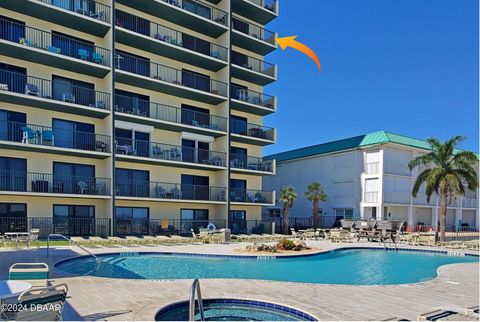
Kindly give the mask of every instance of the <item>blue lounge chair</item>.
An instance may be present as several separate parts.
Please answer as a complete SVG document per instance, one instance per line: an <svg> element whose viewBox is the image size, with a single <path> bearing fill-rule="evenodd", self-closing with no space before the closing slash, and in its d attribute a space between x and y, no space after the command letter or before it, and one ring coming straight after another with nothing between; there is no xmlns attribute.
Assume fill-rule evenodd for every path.
<svg viewBox="0 0 480 322"><path fill-rule="evenodd" d="M102 64L103 60L103 56L99 53L95 52L92 55L92 60L93 62L98 64Z"/></svg>
<svg viewBox="0 0 480 322"><path fill-rule="evenodd" d="M43 130L42 133L42 142L43 144L47 144L53 146L54 146L54 136L53 131L49 130Z"/></svg>
<svg viewBox="0 0 480 322"><path fill-rule="evenodd" d="M78 55L80 59L84 60L88 60L90 55L88 51L84 49L78 49Z"/></svg>
<svg viewBox="0 0 480 322"><path fill-rule="evenodd" d="M32 140L39 138L39 133L38 131L34 131L30 128L27 126L23 126L22 125L21 130L23 133L22 139L22 143L29 143L31 139Z"/></svg>

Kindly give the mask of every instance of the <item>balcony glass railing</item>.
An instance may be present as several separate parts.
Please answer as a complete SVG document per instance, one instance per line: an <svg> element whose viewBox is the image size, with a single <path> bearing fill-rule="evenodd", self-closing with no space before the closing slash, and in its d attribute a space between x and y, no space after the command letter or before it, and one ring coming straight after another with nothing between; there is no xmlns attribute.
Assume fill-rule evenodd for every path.
<svg viewBox="0 0 480 322"><path fill-rule="evenodd" d="M266 127L262 125L247 123L243 121L231 119L231 133L250 137L268 140L273 141L274 139L274 128Z"/></svg>
<svg viewBox="0 0 480 322"><path fill-rule="evenodd" d="M206 4L202 2L195 0L160 0L169 4L183 9L189 12L197 15L201 17L215 22L223 25L227 27L228 19L228 13L224 11Z"/></svg>
<svg viewBox="0 0 480 322"><path fill-rule="evenodd" d="M178 46L202 54L227 62L227 48L190 35L138 17L130 14L123 14L119 13L121 15L117 15L117 20L116 25L129 30L152 38L156 40Z"/></svg>
<svg viewBox="0 0 480 322"><path fill-rule="evenodd" d="M274 108L274 97L266 94L261 93L235 85L231 85L232 98L238 100L248 103L264 107L273 110Z"/></svg>
<svg viewBox="0 0 480 322"><path fill-rule="evenodd" d="M94 0L85 1L75 0L77 1L67 0L35 0L41 2L58 7L59 8L73 12L95 19L105 22L110 23L110 6L100 3Z"/></svg>
<svg viewBox="0 0 480 322"><path fill-rule="evenodd" d="M198 185L171 183L129 180L117 178L116 183L116 196L133 197L163 199L186 200L215 201L225 201L225 193L226 189L222 187L218 187Z"/></svg>
<svg viewBox="0 0 480 322"><path fill-rule="evenodd" d="M115 111L122 113L151 118L159 120L192 126L207 129L219 131L227 131L227 120L226 118L209 114L180 108L163 104L148 101L121 95L115 95Z"/></svg>
<svg viewBox="0 0 480 322"><path fill-rule="evenodd" d="M35 228L39 229L39 238L47 238L49 234L61 234L65 236L101 236L103 237L110 236L110 218L88 218L42 217L0 217L0 234L4 234L6 232L25 232Z"/></svg>
<svg viewBox="0 0 480 322"><path fill-rule="evenodd" d="M109 195L110 187L110 179L86 176L76 176L56 174L38 173L0 170L0 191L28 192L39 193L71 194L82 195Z"/></svg>
<svg viewBox="0 0 480 322"><path fill-rule="evenodd" d="M221 152L179 146L152 142L122 138L117 138L116 151L117 154L122 154L150 158L161 160L174 161L192 163L207 165L219 166L224 167L226 163L226 154Z"/></svg>
<svg viewBox="0 0 480 322"><path fill-rule="evenodd" d="M271 77L275 77L275 65L258 59L253 57L248 56L234 51L232 51L232 64L266 75Z"/></svg>
<svg viewBox="0 0 480 322"><path fill-rule="evenodd" d="M122 52L123 53L117 54L117 69L137 74L173 84L182 86L221 96L226 97L227 93L227 84L223 82L211 79L208 77L183 70L180 70L170 67L149 61L149 60L129 55Z"/></svg>
<svg viewBox="0 0 480 322"><path fill-rule="evenodd" d="M15 142L20 142L24 144L28 144L57 147L81 150L104 152L110 152L110 136L96 134L87 132L75 131L38 125L6 121L8 122L0 122L0 140Z"/></svg>
<svg viewBox="0 0 480 322"><path fill-rule="evenodd" d="M257 5L275 13L277 12L277 0L247 0L245 1L251 2Z"/></svg>
<svg viewBox="0 0 480 322"><path fill-rule="evenodd" d="M262 158L243 155L235 154L230 154L230 165L232 168L249 170L256 171L269 172L273 172L273 160L262 160Z"/></svg>
<svg viewBox="0 0 480 322"><path fill-rule="evenodd" d="M268 43L275 46L275 33L259 26L246 21L241 19L237 17L232 17L233 29L237 31L253 37Z"/></svg>
<svg viewBox="0 0 480 322"><path fill-rule="evenodd" d="M61 82L53 82L49 80L18 73L0 70L0 91L8 91L46 99L64 102L102 109L110 109L110 94L105 92L98 91Z"/></svg>
<svg viewBox="0 0 480 322"><path fill-rule="evenodd" d="M230 188L230 202L255 203L265 203L269 204L273 203L273 191L266 191L247 189Z"/></svg>
<svg viewBox="0 0 480 322"><path fill-rule="evenodd" d="M71 38L30 27L4 19L0 19L0 39L1 39L24 45L24 46L43 50L56 54L75 58L84 61L86 61L106 66L110 66L110 50L101 47L95 46L91 43L81 41Z"/></svg>

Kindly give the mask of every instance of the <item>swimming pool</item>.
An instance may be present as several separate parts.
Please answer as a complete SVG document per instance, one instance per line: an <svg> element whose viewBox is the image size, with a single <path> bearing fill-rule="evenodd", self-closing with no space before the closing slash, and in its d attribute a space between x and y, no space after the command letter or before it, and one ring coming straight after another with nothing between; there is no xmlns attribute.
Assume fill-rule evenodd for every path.
<svg viewBox="0 0 480 322"><path fill-rule="evenodd" d="M232 278L269 280L309 283L363 285L379 285L413 283L429 280L436 277L438 267L447 264L467 262L478 262L478 256L454 256L439 252L423 252L400 250L399 251L378 249L340 249L316 255L284 258L278 257L251 257L208 255L201 255L166 253L121 253L98 255L102 262L98 270L92 272L96 266L95 260L89 256L70 259L59 262L56 266L59 270L76 275L87 275L112 278L148 279L183 279Z"/></svg>
<svg viewBox="0 0 480 322"><path fill-rule="evenodd" d="M205 321L316 321L317 319L310 315L299 310L281 305L261 301L251 300L227 299L203 299ZM166 306L158 311L155 316L155 321L188 321L189 317L189 304L187 300L182 302L174 303ZM197 304L196 309L195 320L200 320L200 315Z"/></svg>

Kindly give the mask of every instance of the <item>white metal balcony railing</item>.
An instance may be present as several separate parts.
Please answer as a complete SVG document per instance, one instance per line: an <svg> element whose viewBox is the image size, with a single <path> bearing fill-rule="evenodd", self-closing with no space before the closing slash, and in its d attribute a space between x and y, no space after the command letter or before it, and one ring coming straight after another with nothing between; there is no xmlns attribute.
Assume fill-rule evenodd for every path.
<svg viewBox="0 0 480 322"><path fill-rule="evenodd" d="M379 162L367 162L369 163L365 163L364 167L365 171L365 174L378 174L379 172Z"/></svg>
<svg viewBox="0 0 480 322"><path fill-rule="evenodd" d="M374 203L378 202L378 192L365 192L364 195L364 202L367 203Z"/></svg>

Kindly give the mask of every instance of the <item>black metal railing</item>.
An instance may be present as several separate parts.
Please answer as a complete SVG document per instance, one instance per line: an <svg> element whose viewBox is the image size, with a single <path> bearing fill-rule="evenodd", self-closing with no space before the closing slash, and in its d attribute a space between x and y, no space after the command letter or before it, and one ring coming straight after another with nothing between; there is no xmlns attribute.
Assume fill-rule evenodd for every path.
<svg viewBox="0 0 480 322"><path fill-rule="evenodd" d="M102 109L110 110L110 94L108 93L69 84L59 81L54 81L26 75L24 74L0 70L0 91L8 91L46 99L64 102Z"/></svg>
<svg viewBox="0 0 480 322"><path fill-rule="evenodd" d="M23 24L16 23L5 19L0 19L0 39L22 44L29 47L40 49L57 54L75 58L81 60L95 63L106 66L110 66L110 50L96 46L91 43L81 41L58 34L47 32L36 28L28 27Z"/></svg>
<svg viewBox="0 0 480 322"><path fill-rule="evenodd" d="M149 61L150 60L129 55L122 52L116 56L118 61L117 68L124 71L133 73L170 83L187 87L221 96L226 97L227 93L227 84L223 82L208 78L210 77L197 74L184 70L177 69Z"/></svg>
<svg viewBox="0 0 480 322"><path fill-rule="evenodd" d="M259 220L251 219L244 220L238 219L233 219L230 223L231 234L272 234L272 221L257 219ZM279 232L278 228L276 228L276 232Z"/></svg>
<svg viewBox="0 0 480 322"><path fill-rule="evenodd" d="M187 11L195 14L204 18L226 26L228 22L228 13L224 11L206 4L202 2L195 0L162 0L162 1L174 6L181 8Z"/></svg>
<svg viewBox="0 0 480 322"><path fill-rule="evenodd" d="M144 100L121 95L115 95L115 112L124 113L156 119L158 120L182 124L208 129L220 131L227 131L227 120L226 118L209 114L176 107Z"/></svg>
<svg viewBox="0 0 480 322"><path fill-rule="evenodd" d="M56 174L26 172L18 171L0 170L0 191L22 192L43 193L90 195L106 196L110 194L110 179L104 178L85 176L76 176Z"/></svg>
<svg viewBox="0 0 480 322"><path fill-rule="evenodd" d="M236 134L251 137L263 139L273 141L274 139L274 128L266 127L262 125L247 123L241 120L231 119L231 128L230 130L232 134Z"/></svg>
<svg viewBox="0 0 480 322"><path fill-rule="evenodd" d="M132 139L116 137L116 153L120 154L151 158L155 159L173 161L219 166L224 167L226 164L226 153L208 150L173 145Z"/></svg>
<svg viewBox="0 0 480 322"><path fill-rule="evenodd" d="M257 5L275 13L277 13L277 0L246 0L253 3Z"/></svg>
<svg viewBox="0 0 480 322"><path fill-rule="evenodd" d="M274 98L273 96L251 90L244 87L238 86L232 84L231 87L232 94L232 98L238 100L248 103L261 106L273 110L274 108Z"/></svg>
<svg viewBox="0 0 480 322"><path fill-rule="evenodd" d="M253 57L249 56L233 51L232 52L232 64L257 72L261 73L268 76L273 77L275 76L275 65L258 59Z"/></svg>
<svg viewBox="0 0 480 322"><path fill-rule="evenodd" d="M313 218L311 217L289 217L288 223L288 227L296 229L296 230L301 229L313 228L314 226ZM339 221L340 219L335 216L331 215L320 215L317 229L318 228L323 228L327 229L339 226ZM276 227L276 231L282 231L282 218L276 217L276 218L271 219L275 221Z"/></svg>
<svg viewBox="0 0 480 322"><path fill-rule="evenodd" d="M117 10L117 17L116 26L150 37L159 41L174 45L227 62L227 48L179 31L130 14Z"/></svg>
<svg viewBox="0 0 480 322"><path fill-rule="evenodd" d="M230 202L255 203L269 204L273 203L273 191L264 191L260 190L248 189L230 188Z"/></svg>
<svg viewBox="0 0 480 322"><path fill-rule="evenodd" d="M110 23L110 6L100 3L94 0L84 1L60 0L35 0L37 1L49 4L60 8L66 10L73 12L95 19L105 22Z"/></svg>
<svg viewBox="0 0 480 322"><path fill-rule="evenodd" d="M275 43L275 33L262 27L258 25L253 24L237 17L232 17L233 29L240 32L248 35L268 43L274 45Z"/></svg>
<svg viewBox="0 0 480 322"><path fill-rule="evenodd" d="M91 151L110 152L110 138L109 136L86 132L76 131L45 126L7 121L5 125L7 125L0 128L0 140L46 146L50 146Z"/></svg>
<svg viewBox="0 0 480 322"><path fill-rule="evenodd" d="M262 158L250 156L235 154L230 154L230 165L232 168L250 170L254 171L273 172L273 160L263 160Z"/></svg>
<svg viewBox="0 0 480 322"><path fill-rule="evenodd" d="M0 234L11 232L27 232L31 229L40 229L39 238L43 239L47 238L49 234L61 234L65 236L99 236L103 237L111 235L110 226L110 218L64 218L32 217L0 217Z"/></svg>
<svg viewBox="0 0 480 322"><path fill-rule="evenodd" d="M148 198L163 199L186 200L224 201L226 201L225 194L226 189L222 187L173 183L155 182L125 179L117 178L116 183L116 196Z"/></svg>
<svg viewBox="0 0 480 322"><path fill-rule="evenodd" d="M213 224L216 229L221 229L226 228L226 220L218 219L194 220L196 219L150 219L149 224L149 230L151 235L181 235L192 236L191 229L193 229L195 233L199 233L199 229L206 229L209 224Z"/></svg>

